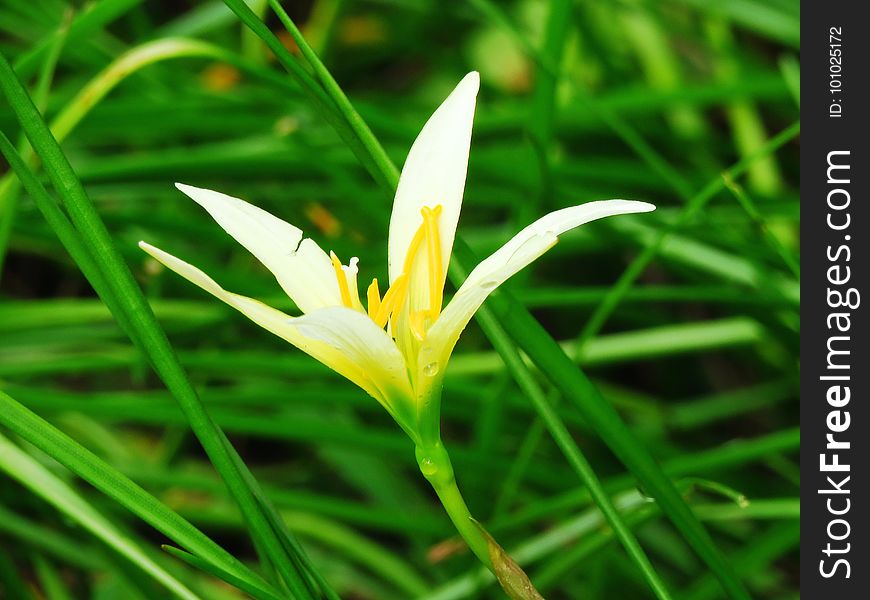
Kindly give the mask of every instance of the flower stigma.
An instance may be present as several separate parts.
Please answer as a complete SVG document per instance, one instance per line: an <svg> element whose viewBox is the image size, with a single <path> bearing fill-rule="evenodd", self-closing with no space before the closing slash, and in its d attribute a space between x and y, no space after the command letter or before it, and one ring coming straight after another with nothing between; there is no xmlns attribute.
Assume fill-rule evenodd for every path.
<svg viewBox="0 0 870 600"><path fill-rule="evenodd" d="M347 276L344 270L344 268L336 254L331 251L330 253L330 257L336 276L343 305L349 308L353 308L353 305L347 280Z"/></svg>

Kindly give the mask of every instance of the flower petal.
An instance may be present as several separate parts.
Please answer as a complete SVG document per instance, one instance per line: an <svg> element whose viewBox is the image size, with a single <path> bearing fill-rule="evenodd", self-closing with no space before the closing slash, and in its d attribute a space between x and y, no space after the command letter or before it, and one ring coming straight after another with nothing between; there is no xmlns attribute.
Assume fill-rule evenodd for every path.
<svg viewBox="0 0 870 600"><path fill-rule="evenodd" d="M354 363L364 374L375 392L367 390L374 397L382 402L401 425L413 425L416 418L416 407L413 401L414 396L403 357L392 338L372 321L366 314L347 307L339 306L323 308L292 320L300 334L312 342L324 344L335 349Z"/></svg>
<svg viewBox="0 0 870 600"><path fill-rule="evenodd" d="M402 356L388 335L363 314L344 307L333 307L316 310L301 317L295 318L253 299L226 291L201 270L178 258L144 242L138 244L147 253L173 271L241 312L258 325L294 345L359 386L380 402L396 417L396 399L413 397Z"/></svg>
<svg viewBox="0 0 870 600"><path fill-rule="evenodd" d="M245 201L214 191L176 183L176 187L204 208L220 226L250 252L273 273L282 288L304 313L326 306L341 305L341 297L329 256L311 239L303 239L303 232L296 227Z"/></svg>
<svg viewBox="0 0 870 600"><path fill-rule="evenodd" d="M428 332L426 341L422 346L418 361L419 369L425 365L438 364L443 368L461 333L477 310L491 292L513 275L542 255L557 243L560 234L591 221L610 216L653 211L654 205L643 202L623 200L609 200L592 202L552 212L523 229L502 247L479 264L470 274Z"/></svg>
<svg viewBox="0 0 870 600"><path fill-rule="evenodd" d="M415 233L422 223L421 210L425 205L432 208L441 204L442 210L438 220L443 268L439 278L443 285L459 217L466 176L474 111L479 84L479 74L471 71L459 84L428 120L413 144L404 164L393 205L389 233L389 278L391 283L401 274L406 255Z"/></svg>

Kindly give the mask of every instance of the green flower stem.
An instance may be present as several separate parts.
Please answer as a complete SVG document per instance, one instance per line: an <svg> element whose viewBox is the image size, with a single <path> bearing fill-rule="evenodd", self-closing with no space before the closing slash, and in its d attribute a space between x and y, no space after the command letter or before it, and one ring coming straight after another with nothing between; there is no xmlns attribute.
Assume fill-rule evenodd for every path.
<svg viewBox="0 0 870 600"><path fill-rule="evenodd" d="M440 501L457 530L475 555L486 567L498 576L494 568L489 540L480 523L473 518L456 483L453 467L446 449L441 441L440 424L440 411L443 373L431 376L424 374L423 377L431 379L425 387L429 390L422 398L418 399L418 413L415 434L411 436L416 445L415 452L420 471L433 487Z"/></svg>
<svg viewBox="0 0 870 600"><path fill-rule="evenodd" d="M471 550L483 565L491 571L510 600L544 600L520 566L507 554L478 521L473 518L457 486L452 465L449 456L440 439L434 442L430 443L424 441L416 446L416 457L421 471L432 486L456 528Z"/></svg>
<svg viewBox="0 0 870 600"><path fill-rule="evenodd" d="M489 550L489 543L478 524L473 518L457 486L451 461L444 445L439 440L433 443L424 443L416 447L416 458L422 474L430 483L457 530L480 561L490 570L494 570Z"/></svg>

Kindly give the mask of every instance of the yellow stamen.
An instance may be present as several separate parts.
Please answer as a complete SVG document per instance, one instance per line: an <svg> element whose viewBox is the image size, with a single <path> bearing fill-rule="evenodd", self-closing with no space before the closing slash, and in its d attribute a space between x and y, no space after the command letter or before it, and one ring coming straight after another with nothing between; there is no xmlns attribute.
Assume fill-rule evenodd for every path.
<svg viewBox="0 0 870 600"><path fill-rule="evenodd" d="M343 305L349 308L353 307L351 296L346 275L343 269L340 261L334 252L330 252L330 256L337 280Z"/></svg>
<svg viewBox="0 0 870 600"><path fill-rule="evenodd" d="M375 277L367 290L367 296L368 316L374 320L379 310L381 303L381 299L379 291L378 282Z"/></svg>
<svg viewBox="0 0 870 600"><path fill-rule="evenodd" d="M408 278L407 274L403 273L396 278L391 286L385 294L381 302L376 315L373 320L380 327L384 327L391 316L400 312L407 294L408 284Z"/></svg>
<svg viewBox="0 0 870 600"><path fill-rule="evenodd" d="M397 276L381 300L377 280L373 280L367 291L368 315L380 327L384 327L388 321L395 327L395 320L401 312L407 297L410 281L410 275L416 257L425 239L427 246L427 262L430 305L428 309L415 311L409 314L409 326L415 337L421 341L425 338L427 320L434 320L439 314L444 295L440 285L440 280L443 270L440 239L437 220L443 210L440 204L433 208L425 207L420 210L424 221L415 233L408 247L401 274ZM337 264L337 259L333 256L333 265Z"/></svg>
<svg viewBox="0 0 870 600"><path fill-rule="evenodd" d="M424 221L425 235L427 243L430 305L429 310L429 315L433 320L439 315L443 297L443 289L440 280L442 272L442 259L440 237L437 219L440 215L442 207L438 205L434 208L425 207L421 210Z"/></svg>
<svg viewBox="0 0 870 600"><path fill-rule="evenodd" d="M402 274L410 274L417 252L425 236L425 225L421 225L418 229L409 245L403 265Z"/></svg>

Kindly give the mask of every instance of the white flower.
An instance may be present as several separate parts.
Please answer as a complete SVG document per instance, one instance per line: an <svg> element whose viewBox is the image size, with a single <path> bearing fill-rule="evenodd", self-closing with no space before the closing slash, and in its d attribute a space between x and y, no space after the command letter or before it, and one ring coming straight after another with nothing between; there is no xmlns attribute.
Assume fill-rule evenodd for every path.
<svg viewBox="0 0 870 600"><path fill-rule="evenodd" d="M295 318L250 298L227 292L201 270L142 241L140 247L170 269L242 312L255 323L288 341L361 387L381 403L416 442L433 391L437 395L446 365L459 336L482 303L495 288L552 247L560 234L590 221L612 215L652 211L653 204L623 200L596 201L555 211L526 227L472 271L447 306L442 308L443 290L463 197L479 76L474 72L467 75L427 122L411 148L403 168L393 206L389 231L389 286L383 296L375 279L360 298L357 280L357 257L344 266L333 253L328 254L296 227L247 202L216 192L176 183L177 188L201 205L219 224L273 273L279 284L304 314Z"/></svg>

